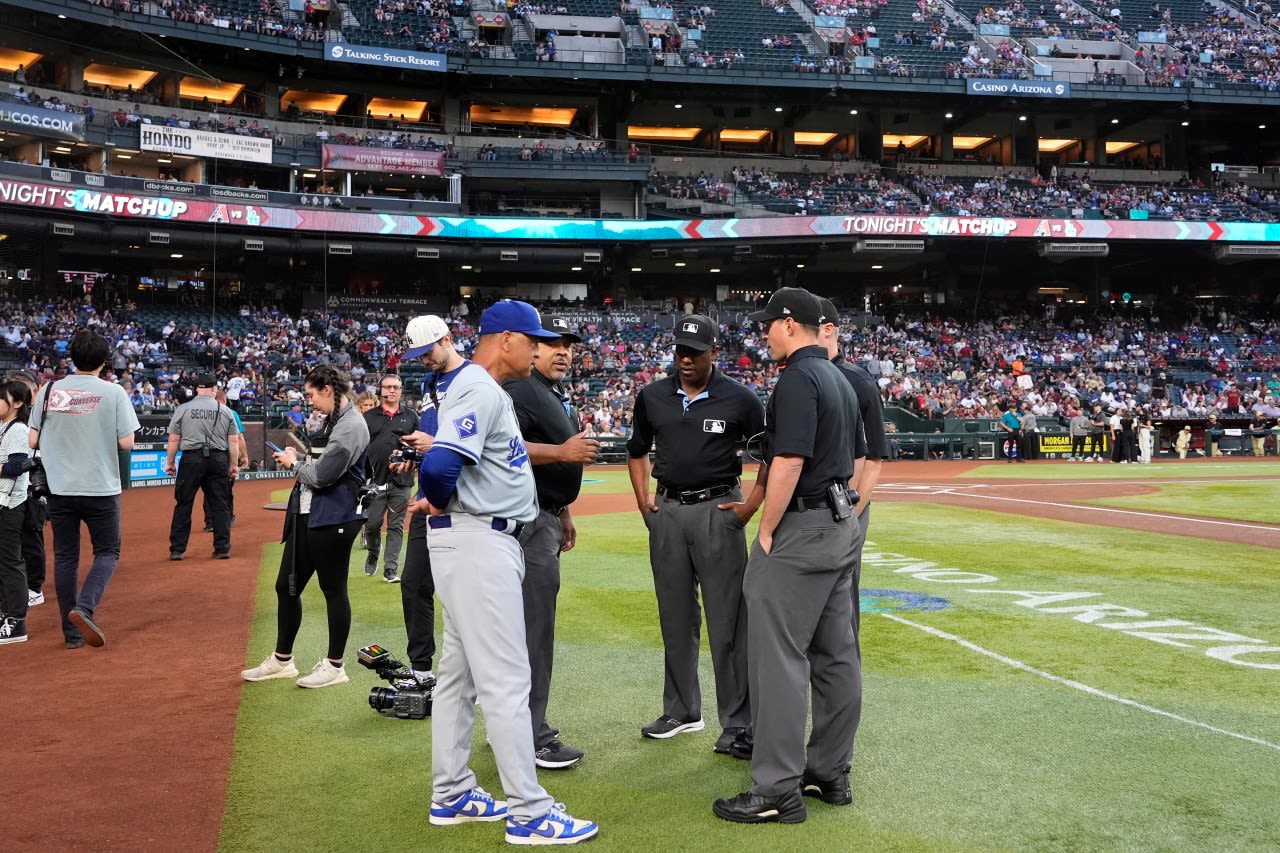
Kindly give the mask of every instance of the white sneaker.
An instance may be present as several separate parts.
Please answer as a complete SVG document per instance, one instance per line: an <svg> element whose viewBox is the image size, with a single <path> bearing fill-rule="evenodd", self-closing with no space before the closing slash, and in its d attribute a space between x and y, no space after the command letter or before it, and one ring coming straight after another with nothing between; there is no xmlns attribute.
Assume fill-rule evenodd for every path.
<svg viewBox="0 0 1280 853"><path fill-rule="evenodd" d="M29 607L41 605L45 603L45 597L42 591L29 591L28 598L28 603Z"/></svg>
<svg viewBox="0 0 1280 853"><path fill-rule="evenodd" d="M288 661L280 661L273 652L257 667L242 671L241 675L244 680L253 682L284 678L293 678L299 675L292 656Z"/></svg>
<svg viewBox="0 0 1280 853"><path fill-rule="evenodd" d="M342 663L336 666L323 657L315 666L310 674L297 680L298 687L307 688L320 688L349 682L349 678Z"/></svg>

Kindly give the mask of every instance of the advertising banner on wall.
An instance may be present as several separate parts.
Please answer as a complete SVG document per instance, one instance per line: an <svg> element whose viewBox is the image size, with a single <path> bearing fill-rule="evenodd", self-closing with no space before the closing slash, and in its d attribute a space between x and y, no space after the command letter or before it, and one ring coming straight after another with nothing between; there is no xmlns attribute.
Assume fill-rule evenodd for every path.
<svg viewBox="0 0 1280 853"><path fill-rule="evenodd" d="M85 115L54 110L17 103L0 103L0 128L33 134L38 136L51 137L81 141L85 139Z"/></svg>
<svg viewBox="0 0 1280 853"><path fill-rule="evenodd" d="M326 58L333 61L373 65L386 68L409 69L436 72L443 72L447 70L447 55L365 45L356 45L333 43L324 50Z"/></svg>
<svg viewBox="0 0 1280 853"><path fill-rule="evenodd" d="M226 133L219 133L157 125L141 125L140 130L140 148L144 150L268 164L272 162L273 141L268 138Z"/></svg>
<svg viewBox="0 0 1280 853"><path fill-rule="evenodd" d="M323 168L331 170L356 171L378 171L400 174L421 174L439 176L444 174L444 152L324 144L323 149Z"/></svg>

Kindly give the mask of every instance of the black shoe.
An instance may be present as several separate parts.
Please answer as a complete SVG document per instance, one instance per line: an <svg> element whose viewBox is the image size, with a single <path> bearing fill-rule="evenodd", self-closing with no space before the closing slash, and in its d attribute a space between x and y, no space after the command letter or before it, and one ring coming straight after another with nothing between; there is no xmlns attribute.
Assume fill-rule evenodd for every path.
<svg viewBox="0 0 1280 853"><path fill-rule="evenodd" d="M222 560L229 560L231 555L229 551L214 551L212 555L213 559Z"/></svg>
<svg viewBox="0 0 1280 853"><path fill-rule="evenodd" d="M801 823L807 818L807 811L798 787L785 794L774 797L765 797L749 792L745 792L734 797L716 800L713 805L713 813L724 820L741 823L763 823L768 822L791 823Z"/></svg>
<svg viewBox="0 0 1280 853"><path fill-rule="evenodd" d="M700 718L693 720L681 720L664 715L644 727L641 731L644 737L656 739L668 739L680 733L702 731L705 727L705 722Z"/></svg>
<svg viewBox="0 0 1280 853"><path fill-rule="evenodd" d="M535 755L535 762L538 767L546 769L567 769L579 763L585 755L582 751L567 745L558 740L553 740L545 746L536 750Z"/></svg>
<svg viewBox="0 0 1280 853"><path fill-rule="evenodd" d="M182 561L184 558L184 552L178 551L171 551L169 555L169 561Z"/></svg>
<svg viewBox="0 0 1280 853"><path fill-rule="evenodd" d="M0 620L0 644L13 644L27 642L28 638L25 622L25 618L7 616Z"/></svg>
<svg viewBox="0 0 1280 853"><path fill-rule="evenodd" d="M822 780L806 769L801 779L801 789L804 796L818 797L822 802L834 805L847 805L852 803L853 797L848 775L843 773L830 780Z"/></svg>
<svg viewBox="0 0 1280 853"><path fill-rule="evenodd" d="M752 758L754 741L753 734L748 731L742 731L731 743L728 748L727 753L733 757L742 760L750 761Z"/></svg>
<svg viewBox="0 0 1280 853"><path fill-rule="evenodd" d="M208 533L213 533L215 528L210 524L206 524L203 529L203 532Z"/></svg>
<svg viewBox="0 0 1280 853"><path fill-rule="evenodd" d="M82 648L85 644L85 639L81 636L68 636L64 638L65 640L65 647L68 649L77 649Z"/></svg>
<svg viewBox="0 0 1280 853"><path fill-rule="evenodd" d="M364 574L371 577L377 573L378 569L377 557L374 556L366 560L364 567Z"/></svg>
<svg viewBox="0 0 1280 853"><path fill-rule="evenodd" d="M69 613L68 618L82 633L86 642L92 647L101 647L105 645L105 635L87 611L77 606Z"/></svg>
<svg viewBox="0 0 1280 853"><path fill-rule="evenodd" d="M717 740L713 748L714 752L720 754L731 754L731 747L735 740L746 733L746 729L742 727L730 727L723 730L722 734Z"/></svg>

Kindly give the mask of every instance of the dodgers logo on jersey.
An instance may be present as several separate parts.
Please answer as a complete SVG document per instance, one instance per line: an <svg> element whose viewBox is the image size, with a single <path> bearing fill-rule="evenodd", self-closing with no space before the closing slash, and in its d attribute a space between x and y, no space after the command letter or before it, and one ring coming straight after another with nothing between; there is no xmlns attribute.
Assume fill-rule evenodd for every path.
<svg viewBox="0 0 1280 853"><path fill-rule="evenodd" d="M528 463L528 453L521 437L518 435L512 437L509 441L509 449L507 459L508 466L515 469L524 468Z"/></svg>
<svg viewBox="0 0 1280 853"><path fill-rule="evenodd" d="M478 422L474 412L455 419L454 418L453 424L460 438L467 438L474 437L478 431Z"/></svg>
<svg viewBox="0 0 1280 853"><path fill-rule="evenodd" d="M724 420L712 419L704 419L703 431L708 433L723 434L726 428L726 424Z"/></svg>

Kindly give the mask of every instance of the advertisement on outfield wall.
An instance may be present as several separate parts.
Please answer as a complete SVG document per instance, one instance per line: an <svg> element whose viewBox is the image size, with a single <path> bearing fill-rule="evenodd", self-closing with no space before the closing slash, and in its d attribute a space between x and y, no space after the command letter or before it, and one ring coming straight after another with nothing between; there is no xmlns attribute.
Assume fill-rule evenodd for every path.
<svg viewBox="0 0 1280 853"><path fill-rule="evenodd" d="M436 176L443 176L445 159L443 152L325 144L323 148L323 168L329 170L354 171L378 171L400 174L422 174Z"/></svg>
<svg viewBox="0 0 1280 853"><path fill-rule="evenodd" d="M143 125L139 128L141 150L268 164L272 162L273 143L271 139L228 133L219 133L157 125Z"/></svg>
<svg viewBox="0 0 1280 853"><path fill-rule="evenodd" d="M0 129L16 130L38 136L84 141L85 136L85 115L14 103L0 103Z"/></svg>
<svg viewBox="0 0 1280 853"><path fill-rule="evenodd" d="M833 237L1018 239L1053 241L1149 240L1154 241L1211 241L1223 243L1280 243L1280 223L1156 221L1132 220L925 216L874 214L740 219L646 220L584 220L505 217L483 218L324 209L146 195L0 177L0 205L196 224L218 224L278 230L468 240L676 241L828 238Z"/></svg>

